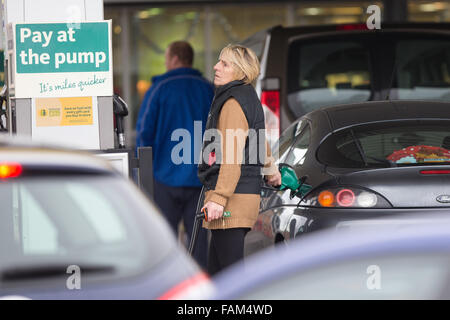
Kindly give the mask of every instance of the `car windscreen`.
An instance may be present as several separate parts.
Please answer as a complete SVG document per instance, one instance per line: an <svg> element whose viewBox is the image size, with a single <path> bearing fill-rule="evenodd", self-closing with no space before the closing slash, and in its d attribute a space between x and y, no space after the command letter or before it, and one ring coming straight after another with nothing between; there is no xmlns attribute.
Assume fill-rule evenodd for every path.
<svg viewBox="0 0 450 320"><path fill-rule="evenodd" d="M368 101L371 95L371 81L369 55L369 49L361 42L354 40L345 40L345 38L332 39L310 41L296 41L289 48L288 71L288 104L298 117L321 107L347 103Z"/></svg>
<svg viewBox="0 0 450 320"><path fill-rule="evenodd" d="M389 98L395 100L408 100L413 99L443 101L450 101L450 40L448 36L410 32L406 33L389 31L382 33L372 33L323 36L307 39L295 39L289 46L287 71L288 105L292 112L298 117L321 107Z"/></svg>
<svg viewBox="0 0 450 320"><path fill-rule="evenodd" d="M165 224L154 206L146 202L138 190L118 176L96 175L76 175L44 176L40 175L0 180L0 203L1 207L0 222L0 271L1 279L5 280L5 275L22 269L25 279L34 273L34 267L40 270L47 268L51 271L58 267L73 265L80 266L82 273L84 269L109 270L109 277L121 277L140 273L156 265L169 254L175 243L170 230ZM21 272L12 279L20 280Z"/></svg>
<svg viewBox="0 0 450 320"><path fill-rule="evenodd" d="M319 161L330 166L345 168L355 168L401 166L434 165L450 164L450 121L403 120L405 121L392 121L356 126L335 132L325 139L318 148L317 155Z"/></svg>
<svg viewBox="0 0 450 320"><path fill-rule="evenodd" d="M450 101L450 40L435 38L436 39L424 38L422 39L416 39L400 40L396 45L395 57L396 71L396 80L390 93L390 99L415 99L445 101Z"/></svg>

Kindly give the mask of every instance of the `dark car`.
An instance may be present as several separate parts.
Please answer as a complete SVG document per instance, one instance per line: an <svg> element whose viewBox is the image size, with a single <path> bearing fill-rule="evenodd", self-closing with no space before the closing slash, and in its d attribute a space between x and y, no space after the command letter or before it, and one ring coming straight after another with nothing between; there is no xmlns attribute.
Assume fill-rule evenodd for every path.
<svg viewBox="0 0 450 320"><path fill-rule="evenodd" d="M279 162L281 167L292 167L301 185L295 192L291 190L277 190L267 186L263 187L260 212L257 222L247 237L247 252L279 242L298 237L305 233L320 229L345 225L349 221L400 214L407 214L426 209L431 212L447 211L450 206L450 103L419 101L385 101L329 107L314 111L300 118L284 132L273 152L279 151Z"/></svg>
<svg viewBox="0 0 450 320"><path fill-rule="evenodd" d="M320 299L352 300L357 299L409 299L413 300L430 299L450 299L450 210L447 209L446 215L431 215L427 210L423 210L412 219L375 219L366 222L366 228L353 228L349 230L327 230L306 236L300 241L260 252L233 266L212 278L217 287L212 299L275 300Z"/></svg>
<svg viewBox="0 0 450 320"><path fill-rule="evenodd" d="M383 23L380 30L368 30L365 24L286 27L278 26L259 32L242 43L252 48L261 60L261 73L256 83L256 88L259 95L265 112L267 129L274 129L270 136L273 143L278 137L280 132L284 131L293 121L307 113L321 107L342 104L385 100L388 96L392 99L418 99L442 101L450 101L450 24L425 23L389 24Z"/></svg>
<svg viewBox="0 0 450 320"><path fill-rule="evenodd" d="M104 160L87 154L8 142L1 140L0 148L0 297L18 297L34 299L172 299L181 296L185 298L202 298L211 288L211 282L207 276L179 245L170 228L158 210L142 193L137 187L117 172Z"/></svg>

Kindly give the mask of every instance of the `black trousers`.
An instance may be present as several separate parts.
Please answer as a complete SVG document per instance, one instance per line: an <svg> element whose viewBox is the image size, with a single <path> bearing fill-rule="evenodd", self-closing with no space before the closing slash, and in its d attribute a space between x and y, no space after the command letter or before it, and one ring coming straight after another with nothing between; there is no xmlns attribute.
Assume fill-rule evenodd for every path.
<svg viewBox="0 0 450 320"><path fill-rule="evenodd" d="M210 275L214 275L225 268L244 258L244 240L245 236L250 229L251 228L231 228L229 229L219 229L211 230L211 239L208 260L208 266L207 270Z"/></svg>
<svg viewBox="0 0 450 320"><path fill-rule="evenodd" d="M192 233L197 204L201 191L201 187L172 187L161 183L154 180L154 200L161 210L172 228L175 234L178 235L178 226L182 218L183 220L184 226L188 236L187 246L189 244ZM206 270L207 266L207 231L200 227L199 229L196 247L193 257L202 268Z"/></svg>

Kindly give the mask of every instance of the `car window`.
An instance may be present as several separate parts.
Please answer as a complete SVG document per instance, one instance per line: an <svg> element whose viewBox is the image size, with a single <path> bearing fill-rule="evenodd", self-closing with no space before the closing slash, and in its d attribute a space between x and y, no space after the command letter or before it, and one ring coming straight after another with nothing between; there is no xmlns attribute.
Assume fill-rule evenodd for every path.
<svg viewBox="0 0 450 320"><path fill-rule="evenodd" d="M283 133L274 145L271 150L272 154L277 160L276 164L283 162L288 153L290 148L294 142L297 135L303 129L306 122L302 120L298 120L289 126Z"/></svg>
<svg viewBox="0 0 450 320"><path fill-rule="evenodd" d="M446 254L425 254L407 255L400 255L348 260L344 262L332 264L304 272L278 278L262 286L258 286L241 298L246 299L337 299L341 300L354 299L438 299L443 292L447 283L449 260Z"/></svg>
<svg viewBox="0 0 450 320"><path fill-rule="evenodd" d="M330 136L318 148L318 160L326 164L338 167L379 167L395 165L437 165L450 162L450 123L445 121L412 121L388 122L360 126L337 132Z"/></svg>
<svg viewBox="0 0 450 320"><path fill-rule="evenodd" d="M293 145L290 150L284 161L284 163L294 166L302 165L304 161L306 153L308 149L310 142L311 129L309 125L307 125L300 134L298 134Z"/></svg>
<svg viewBox="0 0 450 320"><path fill-rule="evenodd" d="M85 176L45 176L17 178L0 182L0 199L2 207L0 218L0 242L5 245L0 247L0 272L11 265L19 266L52 261L60 261L72 264L101 264L111 266L117 271L114 275L136 274L157 264L174 248L175 244L172 234L155 207L150 204L130 185L120 178L102 175Z"/></svg>
<svg viewBox="0 0 450 320"><path fill-rule="evenodd" d="M15 190L13 192L13 196L21 200L17 202L16 210L16 214L19 218L21 212L21 224L22 228L16 223L16 227L21 238L22 246L24 255L28 255L49 254L47 255L57 254L61 249L58 244L58 231L56 226L49 218L42 207L33 197L27 189L16 186Z"/></svg>
<svg viewBox="0 0 450 320"><path fill-rule="evenodd" d="M99 238L103 243L111 243L124 241L127 237L124 225L120 219L120 215L116 213L116 209L112 205L112 204L100 191L95 189L91 186L87 186L82 183L73 183L67 187L67 191L80 209L80 213L89 221ZM91 214L91 212L95 212L95 214Z"/></svg>
<svg viewBox="0 0 450 320"><path fill-rule="evenodd" d="M79 215L83 217L82 223L86 224L92 233L98 237L97 241L103 243L111 243L125 241L127 236L126 231L119 215L108 199L102 193L91 186L84 183L77 182L73 182L64 186L66 189L63 197L67 197L68 204L77 208ZM39 254L56 254L65 252L64 248L58 240L58 226L53 222L43 206L45 204L35 198L38 194L33 191L33 187L22 185L17 187L14 192L20 200L18 206L22 215L22 230L21 234L24 254L28 255ZM81 222L78 227L83 228ZM77 224L72 226L76 228Z"/></svg>
<svg viewBox="0 0 450 320"><path fill-rule="evenodd" d="M395 56L396 60L396 83L390 94L391 99L420 99L444 101L450 101L450 41L441 39L418 39L416 40L402 40L397 43Z"/></svg>
<svg viewBox="0 0 450 320"><path fill-rule="evenodd" d="M297 41L290 46L288 63L290 72L288 76L288 103L298 116L324 106L340 104L361 102L369 100L371 93L369 58L369 50L362 44L356 41L334 40L329 39L308 43Z"/></svg>

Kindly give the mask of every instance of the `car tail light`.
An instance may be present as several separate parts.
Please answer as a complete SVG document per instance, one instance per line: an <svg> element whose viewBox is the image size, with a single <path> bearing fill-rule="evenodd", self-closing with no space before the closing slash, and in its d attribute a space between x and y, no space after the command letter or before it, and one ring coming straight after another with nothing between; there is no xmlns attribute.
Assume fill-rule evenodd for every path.
<svg viewBox="0 0 450 320"><path fill-rule="evenodd" d="M312 193L308 194L300 205L304 205L316 207L349 208L388 208L392 207L386 199L374 192L352 187L334 187L311 192Z"/></svg>
<svg viewBox="0 0 450 320"><path fill-rule="evenodd" d="M366 207L364 208L372 207L376 206L377 202L377 195L367 192L362 192L358 195L357 202L360 207Z"/></svg>
<svg viewBox="0 0 450 320"><path fill-rule="evenodd" d="M263 90L261 94L261 103L264 111L265 119L266 131L269 141L271 145L279 138L280 132L280 90Z"/></svg>
<svg viewBox="0 0 450 320"><path fill-rule="evenodd" d="M336 198L338 205L342 206L343 207L349 207L353 205L355 201L355 195L353 191L349 189L343 189L337 192Z"/></svg>
<svg viewBox="0 0 450 320"><path fill-rule="evenodd" d="M342 25L338 25L336 28L336 30L341 30L345 31L352 30L368 30L367 25L365 24L346 24Z"/></svg>
<svg viewBox="0 0 450 320"><path fill-rule="evenodd" d="M450 174L450 170L421 170L420 173L426 175L445 174Z"/></svg>
<svg viewBox="0 0 450 320"><path fill-rule="evenodd" d="M0 163L0 177L1 179L14 178L20 176L22 172L22 167L20 164L16 163Z"/></svg>
<svg viewBox="0 0 450 320"><path fill-rule="evenodd" d="M333 206L334 202L334 194L331 192L327 190L325 190L320 193L318 197L318 201L322 207L329 207Z"/></svg>
<svg viewBox="0 0 450 320"><path fill-rule="evenodd" d="M271 91L262 91L261 98L261 103L266 106L279 118L280 114L280 92L277 90L273 90Z"/></svg>
<svg viewBox="0 0 450 320"><path fill-rule="evenodd" d="M214 288L211 281L206 273L200 272L194 276L185 280L169 290L158 298L158 300L189 300L193 299L197 300L206 298L212 295L214 291Z"/></svg>

